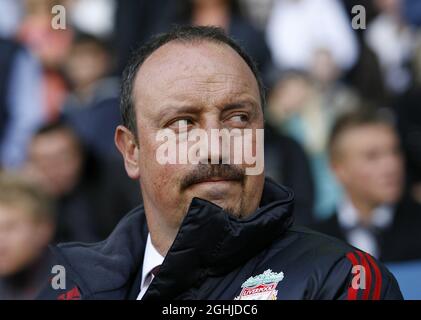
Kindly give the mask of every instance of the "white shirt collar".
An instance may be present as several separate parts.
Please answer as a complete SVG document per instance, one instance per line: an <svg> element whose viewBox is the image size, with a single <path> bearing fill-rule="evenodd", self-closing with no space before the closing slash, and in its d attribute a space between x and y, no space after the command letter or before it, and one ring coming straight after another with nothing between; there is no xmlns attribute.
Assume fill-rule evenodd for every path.
<svg viewBox="0 0 421 320"><path fill-rule="evenodd" d="M348 197L345 197L343 201L338 205L338 220L340 225L345 228L352 228L358 226L359 222L359 216L357 210ZM393 206L389 205L381 205L374 209L371 221L371 225L375 227L381 228L385 228L389 226L393 222L394 214L394 210Z"/></svg>
<svg viewBox="0 0 421 320"><path fill-rule="evenodd" d="M144 256L142 270L142 276L140 289L140 293L137 299L141 299L149 286L154 276L150 274L153 269L158 266L162 264L164 260L164 258L156 249L153 245L151 239L150 234L148 234L146 246Z"/></svg>

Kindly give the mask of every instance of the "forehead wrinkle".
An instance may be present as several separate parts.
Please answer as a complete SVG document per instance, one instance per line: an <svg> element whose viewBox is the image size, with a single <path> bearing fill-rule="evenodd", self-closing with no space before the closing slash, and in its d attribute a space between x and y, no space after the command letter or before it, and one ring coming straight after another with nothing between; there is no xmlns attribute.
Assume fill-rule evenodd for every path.
<svg viewBox="0 0 421 320"><path fill-rule="evenodd" d="M180 100L198 99L203 101L217 98L225 92L235 95L248 93L252 96L257 94L260 103L260 94L257 82L254 75L247 64L232 48L218 44L205 42L200 44L189 44L170 42L157 50L145 60L144 64L140 67L136 76L132 94L136 109L139 109L142 104L157 98ZM229 50L239 57L231 64L227 64L221 55ZM204 47L212 46L213 52L217 52L217 56L211 56L206 61L202 58L210 56L209 52L203 51ZM176 83L177 91L171 90ZM172 46L172 52L168 51L168 46ZM191 62L186 55L193 57ZM218 69L224 71L218 73Z"/></svg>
<svg viewBox="0 0 421 320"><path fill-rule="evenodd" d="M167 90L165 96L170 100L180 101L186 103L191 103L195 104L200 103L208 103L212 101L226 100L227 99L231 100L237 96L242 95L248 95L253 96L253 92L246 83L240 83L240 82L206 79L197 78L195 79L186 80L186 85L181 87L179 90L175 91Z"/></svg>
<svg viewBox="0 0 421 320"><path fill-rule="evenodd" d="M215 87L209 85L205 80L194 85L186 86L186 90L181 90L169 93L169 92L165 95L166 99L162 99L168 101L167 106L172 104L177 105L194 106L198 107L203 106L218 106L228 104L239 104L247 101L259 108L260 102L258 98L256 99L246 85L240 87L235 84L233 86L229 85L228 86L224 83L220 86Z"/></svg>
<svg viewBox="0 0 421 320"><path fill-rule="evenodd" d="M184 105L202 105L212 103L221 103L220 101L231 101L236 100L237 97L247 95L254 99L252 90L249 84L243 81L234 81L239 78L233 75L222 74L218 74L215 76L210 76L205 79L203 77L192 75L179 77L177 90L172 90L173 85L173 81L166 81L164 86L160 91L163 93L162 100L167 100L165 104ZM185 85L179 85L185 82Z"/></svg>
<svg viewBox="0 0 421 320"><path fill-rule="evenodd" d="M172 67L178 68L183 65L183 72L192 72L196 74L200 71L205 71L210 68L212 72L217 68L224 70L231 67L235 73L243 72L249 75L253 82L257 82L253 73L250 68L240 55L233 49L227 45L205 41L198 43L188 43L172 41L159 48L148 57L140 67L136 76L136 81L140 74L144 74L146 78L151 75L157 75L164 77L171 74ZM235 57L231 64L226 64L227 56ZM177 70L179 74L181 70Z"/></svg>

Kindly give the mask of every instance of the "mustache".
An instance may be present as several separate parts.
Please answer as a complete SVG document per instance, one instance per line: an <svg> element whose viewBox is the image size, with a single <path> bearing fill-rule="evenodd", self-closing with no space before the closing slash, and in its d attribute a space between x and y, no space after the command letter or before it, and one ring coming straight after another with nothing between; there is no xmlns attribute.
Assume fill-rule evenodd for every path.
<svg viewBox="0 0 421 320"><path fill-rule="evenodd" d="M198 164L194 169L181 180L181 189L183 190L189 187L194 184L213 178L220 178L228 180L232 180L242 182L244 181L245 173L245 169L241 167L229 164Z"/></svg>

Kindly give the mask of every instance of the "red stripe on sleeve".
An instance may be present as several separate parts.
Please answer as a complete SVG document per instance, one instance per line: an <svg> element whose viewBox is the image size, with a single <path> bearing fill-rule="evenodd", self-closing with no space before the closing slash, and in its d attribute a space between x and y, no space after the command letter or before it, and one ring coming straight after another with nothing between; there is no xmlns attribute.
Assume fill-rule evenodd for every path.
<svg viewBox="0 0 421 320"><path fill-rule="evenodd" d="M348 293L347 300L357 300L357 297L358 289L354 289L352 286L352 280L348 289ZM355 266L359 264L353 252L349 252L346 256L351 262L353 266Z"/></svg>
<svg viewBox="0 0 421 320"><path fill-rule="evenodd" d="M372 282L371 269L362 251L357 251L365 271L365 278L366 284L365 282L365 287L362 299L364 300L368 300L369 299L369 295L371 291Z"/></svg>
<svg viewBox="0 0 421 320"><path fill-rule="evenodd" d="M373 298L373 300L379 300L380 298L382 282L382 276L380 270L374 260L370 255L366 253L365 255L372 266L375 272L376 280L375 288Z"/></svg>

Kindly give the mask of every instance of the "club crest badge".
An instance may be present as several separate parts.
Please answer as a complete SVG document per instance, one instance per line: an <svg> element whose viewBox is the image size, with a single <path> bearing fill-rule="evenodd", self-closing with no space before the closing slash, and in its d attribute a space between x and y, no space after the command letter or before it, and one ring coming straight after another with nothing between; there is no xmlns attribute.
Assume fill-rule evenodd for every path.
<svg viewBox="0 0 421 320"><path fill-rule="evenodd" d="M283 280L284 276L283 272L278 273L274 272L270 269L268 269L261 274L251 277L244 282L241 287L242 289L239 296L236 297L235 300L277 300L277 295L278 291L276 289L279 282Z"/></svg>

